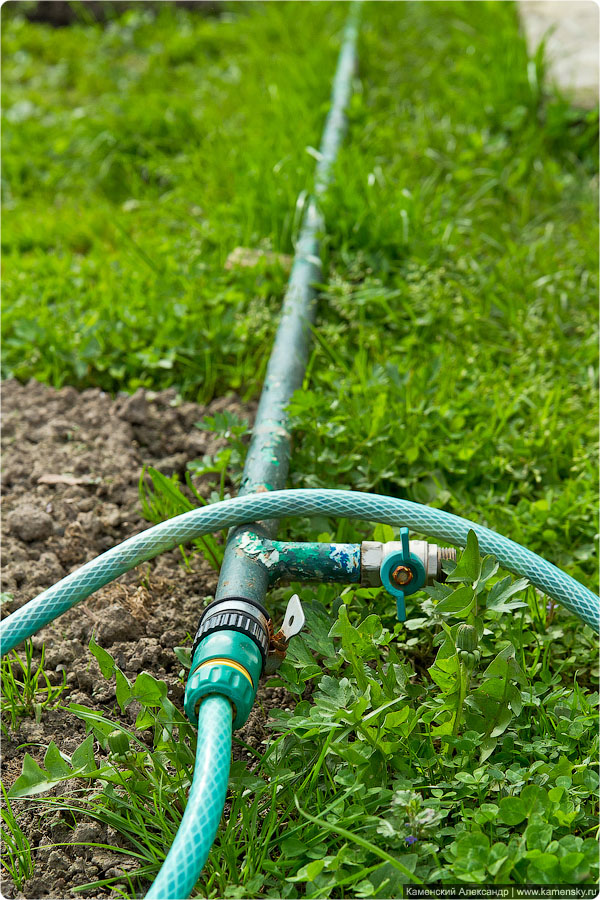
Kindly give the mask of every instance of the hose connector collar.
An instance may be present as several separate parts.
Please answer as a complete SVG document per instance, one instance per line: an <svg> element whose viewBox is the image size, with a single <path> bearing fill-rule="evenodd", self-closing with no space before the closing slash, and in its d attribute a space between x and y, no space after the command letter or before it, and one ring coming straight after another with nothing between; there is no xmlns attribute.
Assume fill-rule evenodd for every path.
<svg viewBox="0 0 600 900"><path fill-rule="evenodd" d="M252 709L263 664L261 653L255 641L247 634L231 630L218 630L202 638L192 657L192 664L187 682L184 701L185 712L192 724L198 724L198 708L203 699L210 694L218 694L229 698L233 708L233 728L237 729L244 725Z"/></svg>
<svg viewBox="0 0 600 900"><path fill-rule="evenodd" d="M200 619L192 650L192 658L203 639L216 632L223 631L234 631L248 636L255 642L261 654L264 668L269 650L270 637L271 631L269 614L261 604L243 597L229 597L214 601L205 608Z"/></svg>

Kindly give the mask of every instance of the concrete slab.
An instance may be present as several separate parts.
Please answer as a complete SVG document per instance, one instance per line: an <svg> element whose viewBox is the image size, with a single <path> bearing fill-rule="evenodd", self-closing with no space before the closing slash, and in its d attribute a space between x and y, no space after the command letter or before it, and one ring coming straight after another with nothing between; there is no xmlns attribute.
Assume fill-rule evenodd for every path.
<svg viewBox="0 0 600 900"><path fill-rule="evenodd" d="M589 108L598 104L599 84L600 21L600 6L593 0L520 0L519 7L521 18L527 39L530 53L534 52L545 37L550 80L554 83L578 105Z"/></svg>

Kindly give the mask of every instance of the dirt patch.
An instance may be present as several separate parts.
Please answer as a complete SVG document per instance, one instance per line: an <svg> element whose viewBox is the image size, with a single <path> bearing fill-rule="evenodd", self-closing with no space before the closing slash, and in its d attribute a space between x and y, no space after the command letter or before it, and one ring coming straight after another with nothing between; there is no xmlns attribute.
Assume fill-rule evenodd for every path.
<svg viewBox="0 0 600 900"><path fill-rule="evenodd" d="M86 23L93 22L100 23L113 22L124 13L132 9L140 9L146 14L152 10L152 4L121 1L108 4L99 0L83 0L78 9L66 0L53 0L52 4L41 0L37 2L29 4L18 14L25 15L30 21L47 23L56 27L66 26L76 23ZM174 0L175 5L208 16L220 13L222 4L217 0Z"/></svg>
<svg viewBox="0 0 600 900"><path fill-rule="evenodd" d="M143 465L153 465L166 474L184 473L187 462L219 448L219 438L193 427L203 416L227 409L241 416L254 415L235 398L218 399L206 407L179 402L174 389L156 393L142 391L115 399L95 388L80 393L69 387L57 391L33 381L24 386L13 380L3 383L2 590L14 596L2 605L2 615L8 614L88 560L150 525L141 517L137 485ZM126 675L132 679L143 669L167 682L170 699L182 710L184 686L173 647L191 642L205 600L213 598L218 575L198 553L192 559L191 570L184 567L178 550L165 554L114 581L40 631L32 640L38 653L45 644L45 669L53 684L68 683L60 701L84 704L111 716L115 710L114 686L103 678L87 647L93 632L98 643L108 649ZM76 886L128 866L124 857L103 849L80 847L43 848L66 840L119 844L118 836L100 824L81 818L76 828L58 814L42 816L39 805L15 802L13 808L34 852L35 873L19 894L7 876L1 886L5 897L64 897ZM40 763L51 740L69 754L85 737L84 723L60 709L46 709L39 723L25 718L14 733L3 737L2 776L7 789L20 773L25 751ZM263 689L240 738L253 748L265 740L268 710L292 700L282 689ZM78 896L118 896L107 889Z"/></svg>

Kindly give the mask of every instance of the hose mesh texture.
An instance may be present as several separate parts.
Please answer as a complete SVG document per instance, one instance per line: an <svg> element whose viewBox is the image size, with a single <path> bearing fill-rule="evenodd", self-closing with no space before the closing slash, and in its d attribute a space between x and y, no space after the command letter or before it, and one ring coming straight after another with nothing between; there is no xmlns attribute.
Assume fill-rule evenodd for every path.
<svg viewBox="0 0 600 900"><path fill-rule="evenodd" d="M598 632L600 603L596 595L550 563L511 540L456 515L406 500L371 494L337 490L305 489L264 492L235 498L200 508L168 520L130 538L73 572L5 619L0 626L2 653L6 652L96 590L139 564L192 539L222 529L267 519L316 515L360 519L409 527L423 534L464 547L469 529L475 530L482 551L494 555L503 567L513 573L527 577L536 587L577 615Z"/></svg>
<svg viewBox="0 0 600 900"><path fill-rule="evenodd" d="M152 900L180 900L188 898L198 879L213 844L224 807L230 767L232 736L232 708L228 699L219 695L211 695L200 704L198 722L198 738L195 768L187 803L181 823L173 843L156 879L146 896Z"/></svg>

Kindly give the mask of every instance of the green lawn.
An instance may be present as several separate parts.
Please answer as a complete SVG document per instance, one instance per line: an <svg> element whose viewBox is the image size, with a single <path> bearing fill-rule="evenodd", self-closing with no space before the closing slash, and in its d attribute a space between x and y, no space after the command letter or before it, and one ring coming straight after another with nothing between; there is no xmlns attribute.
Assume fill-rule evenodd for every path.
<svg viewBox="0 0 600 900"><path fill-rule="evenodd" d="M348 133L326 201L326 277L305 387L291 403L295 434L291 484L372 490L438 506L487 525L540 553L591 587L595 587L597 348L597 114L574 109L545 85L543 54L529 60L512 3L366 3L360 41L360 66ZM234 391L247 399L258 395L286 276L277 264L226 270L227 255L238 245L291 253L312 172L344 20L345 3L229 4L223 17L208 19L162 5L157 16L134 10L106 28L79 25L57 31L4 14L4 375L113 390L176 385L184 397L201 400ZM460 708L459 670L445 671L438 592L412 606L405 628L394 623L392 600L380 591L345 591L301 589L310 609L310 633L295 642L281 678L297 695L314 680L313 697L278 718L278 733L252 776L234 767L232 812L219 837L198 892L213 897L390 897L411 877L429 882L576 883L595 879L597 810L597 658L592 631L524 585L500 600L499 577L488 560L480 580L481 655ZM322 520L292 525L287 533L307 539L326 533L351 541L373 530ZM177 792L187 779L183 729L166 740ZM173 825L152 818L143 794L131 800L159 846ZM494 707L489 728L476 710L484 694ZM279 590L271 600L277 610L290 592ZM146 791L159 791L155 763ZM462 616L451 616L454 637Z"/></svg>

